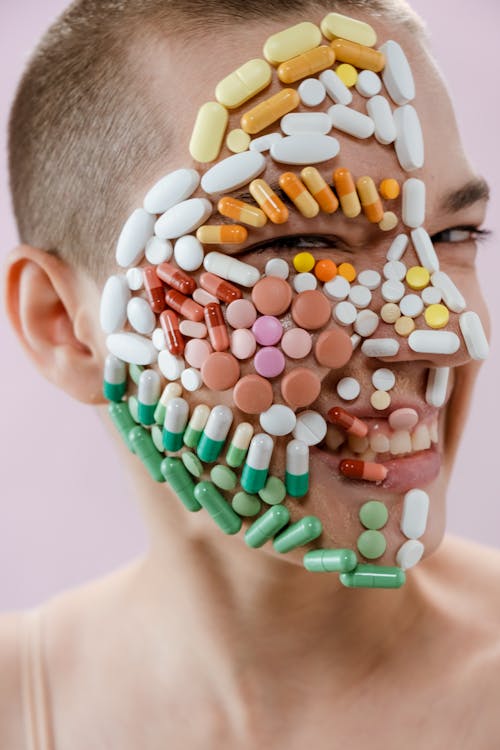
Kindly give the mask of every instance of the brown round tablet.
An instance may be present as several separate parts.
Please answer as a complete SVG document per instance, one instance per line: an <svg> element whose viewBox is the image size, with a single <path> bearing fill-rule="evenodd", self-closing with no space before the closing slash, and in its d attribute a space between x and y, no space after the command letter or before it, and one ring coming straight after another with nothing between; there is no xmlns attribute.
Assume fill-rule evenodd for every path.
<svg viewBox="0 0 500 750"><path fill-rule="evenodd" d="M298 294L295 298L292 305L292 315L293 319L298 326L307 330L315 330L322 327L329 321L331 314L331 304L324 294L318 290L307 290Z"/></svg>
<svg viewBox="0 0 500 750"><path fill-rule="evenodd" d="M281 315L287 311L291 303L292 297L292 289L289 283L280 277L269 276L261 279L256 283L252 290L252 301L259 312L264 315L277 316Z"/></svg>
<svg viewBox="0 0 500 750"><path fill-rule="evenodd" d="M233 399L236 406L242 411L247 414L259 414L269 409L273 402L273 390L270 382L266 379L256 374L251 374L245 376L238 381L233 392Z"/></svg>
<svg viewBox="0 0 500 750"><path fill-rule="evenodd" d="M290 407L294 409L308 406L314 402L319 395L321 390L321 381L318 375L312 370L303 367L299 367L291 370L284 376L281 382L281 390L283 398Z"/></svg>
<svg viewBox="0 0 500 750"><path fill-rule="evenodd" d="M201 374L204 384L211 390L223 391L233 387L238 381L240 374L240 366L237 359L231 354L227 352L213 352L206 358L201 367Z"/></svg>
<svg viewBox="0 0 500 750"><path fill-rule="evenodd" d="M332 328L319 334L315 344L314 351L317 362L321 365L334 369L342 367L349 362L353 352L353 348L350 336L343 330L339 328Z"/></svg>

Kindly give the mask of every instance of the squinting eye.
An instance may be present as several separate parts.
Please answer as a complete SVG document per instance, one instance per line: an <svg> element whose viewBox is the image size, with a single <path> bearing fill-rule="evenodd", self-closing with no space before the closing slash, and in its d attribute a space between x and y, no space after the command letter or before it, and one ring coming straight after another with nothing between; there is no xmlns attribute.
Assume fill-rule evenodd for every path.
<svg viewBox="0 0 500 750"><path fill-rule="evenodd" d="M483 240L490 236L491 232L488 230L483 230L473 226L465 226L463 227L455 227L441 231L432 236L432 240L434 244L441 243L448 243L452 244L475 241L478 242Z"/></svg>

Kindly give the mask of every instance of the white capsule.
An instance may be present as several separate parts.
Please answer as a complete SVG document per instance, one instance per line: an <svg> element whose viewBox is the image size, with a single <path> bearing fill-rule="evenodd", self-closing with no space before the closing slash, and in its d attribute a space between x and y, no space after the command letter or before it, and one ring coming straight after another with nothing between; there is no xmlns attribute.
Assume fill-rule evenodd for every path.
<svg viewBox="0 0 500 750"><path fill-rule="evenodd" d="M359 272L357 279L358 283L372 291L379 287L381 282L381 275L377 271L370 269Z"/></svg>
<svg viewBox="0 0 500 750"><path fill-rule="evenodd" d="M138 401L145 405L153 405L158 402L160 395L160 378L158 374L155 370L147 369L140 374L138 386Z"/></svg>
<svg viewBox="0 0 500 750"><path fill-rule="evenodd" d="M303 272L296 274L293 278L293 285L296 292L300 293L304 291L313 290L317 288L317 279L315 275L311 273L307 272Z"/></svg>
<svg viewBox="0 0 500 750"><path fill-rule="evenodd" d="M395 385L396 379L395 375L393 371L387 368L380 368L373 372L372 377L372 383L375 389L381 391L388 391L392 389Z"/></svg>
<svg viewBox="0 0 500 750"><path fill-rule="evenodd" d="M398 340L387 338L379 339L368 339L364 341L361 347L362 352L368 357L382 357L395 356L399 351L400 346Z"/></svg>
<svg viewBox="0 0 500 750"><path fill-rule="evenodd" d="M450 277L445 272L439 271L435 271L431 276L431 282L434 287L439 290L446 305L450 310L456 313L460 313L464 311L466 307L466 301Z"/></svg>
<svg viewBox="0 0 500 750"><path fill-rule="evenodd" d="M395 122L391 108L386 98L380 95L378 95L369 99L366 104L367 111L374 125L374 134L377 141L385 146L395 141L397 134Z"/></svg>
<svg viewBox="0 0 500 750"><path fill-rule="evenodd" d="M373 135L375 127L373 120L369 117L353 109L341 104L336 104L328 109L328 114L331 120L333 127L360 139L366 139Z"/></svg>
<svg viewBox="0 0 500 750"><path fill-rule="evenodd" d="M116 261L119 266L125 267L135 265L141 261L143 257L145 248L147 242L154 232L155 218L141 208L136 210L129 216L122 229L116 247Z"/></svg>
<svg viewBox="0 0 500 750"><path fill-rule="evenodd" d="M274 276L285 279L285 280L289 278L290 269L289 265L287 261L281 258L272 258L266 263L265 270L265 274L268 276Z"/></svg>
<svg viewBox="0 0 500 750"><path fill-rule="evenodd" d="M424 306L421 296L414 294L405 295L400 301L399 305L402 315L412 318L416 318L423 312Z"/></svg>
<svg viewBox="0 0 500 750"><path fill-rule="evenodd" d="M346 377L338 381L336 388L338 394L340 398L347 401L351 401L355 399L359 396L361 388L359 382L354 378L350 377Z"/></svg>
<svg viewBox="0 0 500 750"><path fill-rule="evenodd" d="M469 311L461 314L459 320L460 328L466 344L468 352L471 358L475 360L483 360L487 358L489 351L489 345L479 316L475 312Z"/></svg>
<svg viewBox="0 0 500 750"><path fill-rule="evenodd" d="M421 266L432 272L439 271L439 261L431 239L428 233L423 227L420 227L412 230L411 235L413 245Z"/></svg>
<svg viewBox="0 0 500 750"><path fill-rule="evenodd" d="M203 383L202 377L200 371L194 368L190 367L183 370L181 374L181 383L185 390L189 392L194 392L198 390L202 387Z"/></svg>
<svg viewBox="0 0 500 750"><path fill-rule="evenodd" d="M152 334L152 342L155 347L158 351L162 351L162 350L167 348L166 340L164 332L161 328L156 328Z"/></svg>
<svg viewBox="0 0 500 750"><path fill-rule="evenodd" d="M412 105L406 105L396 109L393 114L396 127L397 135L395 143L395 148L398 159L403 169L410 171L421 168L424 163L424 147L422 131L418 114Z"/></svg>
<svg viewBox="0 0 500 750"><path fill-rule="evenodd" d="M288 442L286 450L286 472L291 475L296 476L300 476L309 473L309 449L308 444L300 440L295 439Z"/></svg>
<svg viewBox="0 0 500 750"><path fill-rule="evenodd" d="M382 87L382 83L380 77L375 72L367 70L362 70L359 74L356 82L355 87L359 94L365 97L373 97L379 94Z"/></svg>
<svg viewBox="0 0 500 750"><path fill-rule="evenodd" d="M127 305L130 299L130 290L125 276L117 275L112 275L107 279L101 295L100 306L100 322L102 330L106 333L113 333L122 329L127 318Z"/></svg>
<svg viewBox="0 0 500 750"><path fill-rule="evenodd" d="M264 170L266 165L266 159L261 153L254 150L241 152L228 157L217 163L204 174L201 180L201 187L206 193L210 195L218 193L229 192L237 188L247 184Z"/></svg>
<svg viewBox="0 0 500 750"><path fill-rule="evenodd" d="M372 299L372 295L370 291L367 287L357 284L352 286L351 285L348 298L351 303L355 305L355 307L359 309L366 308L370 303Z"/></svg>
<svg viewBox="0 0 500 750"><path fill-rule="evenodd" d="M415 95L415 87L414 80L410 66L406 57L400 45L393 40L389 40L380 47L380 51L385 55L385 65L382 75L385 87L394 102L399 105L404 105L414 99Z"/></svg>
<svg viewBox="0 0 500 750"><path fill-rule="evenodd" d="M192 198L175 205L166 211L157 221L155 225L155 229L156 235L162 239L173 239L192 232L196 229L208 219L212 212L212 205L206 198Z"/></svg>
<svg viewBox="0 0 500 750"><path fill-rule="evenodd" d="M247 287L253 287L260 278L260 273L258 269L233 257L217 252L209 252L204 259L204 269L224 279L241 285Z"/></svg>
<svg viewBox="0 0 500 750"><path fill-rule="evenodd" d="M300 440L309 446L316 445L325 438L327 430L327 425L325 419L318 413L310 410L297 414L297 420L293 435L295 439Z"/></svg>
<svg viewBox="0 0 500 750"><path fill-rule="evenodd" d="M323 286L323 293L330 299L340 301L345 300L348 296L350 289L350 283L343 276L337 275L333 280L326 282Z"/></svg>
<svg viewBox="0 0 500 750"><path fill-rule="evenodd" d="M127 282L130 290L133 291L139 291L143 286L143 272L141 268L137 267L132 267L127 270L126 275Z"/></svg>
<svg viewBox="0 0 500 750"><path fill-rule="evenodd" d="M425 222L425 210L426 194L425 183L421 180L414 178L410 178L403 183L402 194L402 218L405 225L412 228L418 228Z"/></svg>
<svg viewBox="0 0 500 750"><path fill-rule="evenodd" d="M343 301L337 304L333 309L332 314L335 320L342 325L348 326L354 323L356 319L358 313L356 308L351 302Z"/></svg>
<svg viewBox="0 0 500 750"><path fill-rule="evenodd" d="M427 305L435 304L439 304L442 300L442 295L441 290L436 287L432 286L428 286L421 291L421 295L423 302Z"/></svg>
<svg viewBox="0 0 500 750"><path fill-rule="evenodd" d="M302 133L285 137L272 145L270 152L271 157L277 162L294 165L309 165L318 163L332 159L339 153L340 147L337 139L330 136L318 134L306 134Z"/></svg>
<svg viewBox="0 0 500 750"><path fill-rule="evenodd" d="M159 352L158 355L158 365L163 376L170 381L174 381L179 379L185 367L185 363L183 358L179 356L175 356L167 349Z"/></svg>
<svg viewBox="0 0 500 750"><path fill-rule="evenodd" d="M295 427L296 421L296 416L293 410L284 405L278 404L274 404L266 411L260 415L259 420L262 428L271 435L276 436L283 436L291 433Z"/></svg>
<svg viewBox="0 0 500 750"><path fill-rule="evenodd" d="M302 103L304 106L313 107L319 106L324 100L326 96L326 90L322 82L315 78L307 78L301 82L298 88L298 92Z"/></svg>
<svg viewBox="0 0 500 750"><path fill-rule="evenodd" d="M413 489L406 493L404 499L401 523L401 529L404 535L410 539L416 539L420 537L425 533L429 506L429 497L427 493L420 489Z"/></svg>
<svg viewBox="0 0 500 750"><path fill-rule="evenodd" d="M130 324L134 330L141 334L151 334L155 328L156 318L148 302L144 299L140 297L134 297L128 302L127 309L127 316Z"/></svg>
<svg viewBox="0 0 500 750"><path fill-rule="evenodd" d="M141 365L148 365L153 363L157 360L158 353L150 340L136 333L124 332L110 334L106 340L106 345L109 351L117 357L127 363Z"/></svg>
<svg viewBox="0 0 500 750"><path fill-rule="evenodd" d="M443 406L446 398L450 369L449 367L440 367L436 368L429 368L425 398L427 403L432 406L439 408Z"/></svg>
<svg viewBox="0 0 500 750"><path fill-rule="evenodd" d="M383 283L381 289L382 298L387 302L397 303L401 300L405 293L405 289L404 284L400 281L396 279L389 279Z"/></svg>
<svg viewBox="0 0 500 750"><path fill-rule="evenodd" d="M108 354L105 359L104 372L104 379L107 383L116 385L124 383L127 379L127 371L125 363L112 354Z"/></svg>
<svg viewBox="0 0 500 750"><path fill-rule="evenodd" d="M415 566L422 558L424 551L424 546L419 540L409 539L399 548L396 554L396 564L403 570L407 570Z"/></svg>
<svg viewBox="0 0 500 750"><path fill-rule="evenodd" d="M460 346L460 341L457 335L453 332L437 330L414 330L408 338L408 344L411 350L418 353L450 355L456 353Z"/></svg>
<svg viewBox="0 0 500 750"><path fill-rule="evenodd" d="M393 280L401 281L405 278L407 270L406 266L403 262L399 261L388 261L383 268L383 273L385 278Z"/></svg>
<svg viewBox="0 0 500 750"><path fill-rule="evenodd" d="M277 132L267 134L263 135L251 140L249 146L249 150L261 153L270 150L271 146L276 142L282 139L282 134Z"/></svg>
<svg viewBox="0 0 500 750"><path fill-rule="evenodd" d="M175 397L168 400L166 406L164 422L164 428L166 432L177 434L184 432L187 424L189 413L189 406L187 401L182 398Z"/></svg>
<svg viewBox="0 0 500 750"><path fill-rule="evenodd" d="M352 94L348 87L344 84L340 78L331 68L322 72L319 76L319 80L324 86L329 97L336 103L348 106L352 101Z"/></svg>
<svg viewBox="0 0 500 750"><path fill-rule="evenodd" d="M356 333L365 338L369 337L375 332L378 327L380 319L378 315L373 311L364 309L359 312L354 325L354 329Z"/></svg>
<svg viewBox="0 0 500 750"><path fill-rule="evenodd" d="M177 264L180 268L188 272L194 271L200 268L203 262L204 254L203 246L194 235L185 235L176 240L174 251L174 257Z"/></svg>
<svg viewBox="0 0 500 750"><path fill-rule="evenodd" d="M386 257L389 261L401 259L408 245L409 239L408 235L404 234L400 234L395 237L387 253Z"/></svg>
<svg viewBox="0 0 500 750"><path fill-rule="evenodd" d="M146 195L143 204L145 210L152 214L159 214L163 213L175 205L185 200L191 196L199 185L200 179L199 175L196 170L183 168L173 171L156 182Z"/></svg>

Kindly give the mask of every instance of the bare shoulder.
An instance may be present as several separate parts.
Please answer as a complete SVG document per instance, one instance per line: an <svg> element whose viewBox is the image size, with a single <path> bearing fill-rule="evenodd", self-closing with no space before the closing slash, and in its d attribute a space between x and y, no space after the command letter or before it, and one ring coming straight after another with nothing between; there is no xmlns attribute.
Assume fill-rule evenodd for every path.
<svg viewBox="0 0 500 750"><path fill-rule="evenodd" d="M20 750L24 748L23 722L21 690L22 690L21 675L21 632L23 617L23 613L12 612L0 615L0 705L2 709L0 713L0 747L15 750Z"/></svg>

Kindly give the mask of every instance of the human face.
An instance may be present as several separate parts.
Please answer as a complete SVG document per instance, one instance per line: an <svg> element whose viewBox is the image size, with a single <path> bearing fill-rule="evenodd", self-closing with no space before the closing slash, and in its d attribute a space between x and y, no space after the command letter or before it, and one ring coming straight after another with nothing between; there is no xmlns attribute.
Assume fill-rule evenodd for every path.
<svg viewBox="0 0 500 750"><path fill-rule="evenodd" d="M285 497L292 522L313 515L321 521L323 533L316 541L291 552L282 558L301 565L306 549L356 548L358 538L364 531L358 511L370 499L385 504L389 518L383 529L387 550L372 560L378 565L396 566L398 549L407 541L400 528L405 493L413 489L425 490L431 500L426 532L421 538L427 555L435 549L444 533L446 489L479 365L471 360L460 331L458 314L451 311L446 330L459 336L460 348L453 354L416 353L409 348L407 336L396 334L393 324L380 320L374 338L396 339L400 348L395 356L366 357L359 344L346 364L334 369L319 363L314 349L298 361L287 356L284 372L270 379L274 404L287 404L298 414L308 408L326 418L331 407L340 406L367 423L369 431L367 438L353 438L330 423L325 441L310 447L310 490L304 498ZM345 166L356 178L369 174L377 186L383 178L393 177L401 184L411 176L423 181L427 188L425 227L434 242L441 269L449 275L466 299L467 307L487 319L475 268L475 239L473 231L449 232L458 227L479 227L482 222L485 202L481 185L463 153L448 94L431 59L419 42L407 32L377 23L378 45L392 38L402 45L414 73L417 95L412 103L420 117L425 145L424 167L410 173L401 168L392 145L382 145L373 138L361 140L336 131L341 153L333 159L315 165L330 185L332 170ZM371 269L382 273L393 237L411 230L401 222L402 200L384 201L385 210L394 211L400 222L387 233L361 215L350 220L339 210L331 215L321 212L314 218L305 218L288 202L290 218L283 224L266 223L262 228L249 228L248 239L240 245L205 246L205 252L217 250L237 257L264 275L267 262L276 255L288 262L293 284L295 255L306 248L315 258L353 264L357 273ZM154 99L168 86L170 112L175 112L168 171L187 166L205 174L214 164L200 165L189 157L188 144L196 112L203 102L214 100L215 85L245 61L259 56L265 38L306 18L287 18L283 23L250 24L242 31L234 27L217 35L217 54L211 54L209 71L206 66L206 50L191 44L186 56L186 42L168 40L163 71L151 83ZM282 379L296 366L315 373L322 387L316 399L298 407L286 399L281 388ZM225 404L234 410L234 420L229 440L239 422L251 422L256 433L262 431L258 414L237 409L232 388L219 392L203 387L193 393L183 393L190 406ZM355 482L338 472L341 458L354 457L370 463L385 464L388 472L383 482ZM389 407L377 410L372 404L372 374L383 367L391 370L395 378ZM425 401L430 369L450 368L445 404L439 409ZM271 85L247 103L230 112L227 132L240 127L241 114L284 88L274 73ZM285 475L287 437L273 437L274 447L269 473L280 478ZM274 187L285 170L299 173L301 168L277 163L268 156L264 172L258 176ZM353 400L346 401L337 394L337 383L347 377L357 379L361 393ZM418 422L395 429L388 420L392 413L403 409L415 410ZM422 265L410 241L402 259L407 269ZM380 286L373 290L369 309L379 313L384 304ZM299 324L289 310L277 315L285 331ZM240 378L256 373L252 357L240 361ZM331 316L326 323L311 332L314 345L319 333L340 327ZM145 191L168 170L160 163L157 174L145 177ZM352 108L365 113L366 100L354 90ZM326 111L332 103L328 99L319 106L307 109L300 104L298 111ZM233 223L214 212L206 224ZM430 330L421 316L415 319L417 329ZM231 156L231 152L223 145L218 160ZM197 282L205 268L190 273ZM251 299L251 290L242 287L243 298ZM192 197L207 197L200 186ZM248 193L246 185L228 194ZM279 122L261 132L277 132ZM262 553L278 555L268 544ZM182 86L169 86L172 80L182 81ZM203 478L208 478L211 465L207 465ZM352 335L352 325L341 329ZM420 292L406 287L405 294ZM322 18L307 18L318 24ZM215 203L220 196L208 196ZM243 198L254 203L248 194Z"/></svg>

